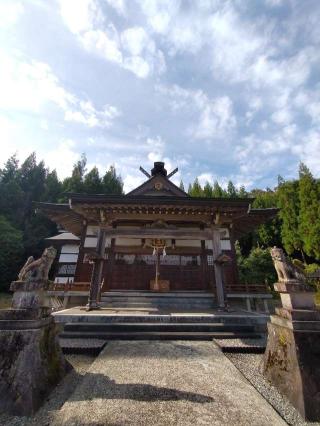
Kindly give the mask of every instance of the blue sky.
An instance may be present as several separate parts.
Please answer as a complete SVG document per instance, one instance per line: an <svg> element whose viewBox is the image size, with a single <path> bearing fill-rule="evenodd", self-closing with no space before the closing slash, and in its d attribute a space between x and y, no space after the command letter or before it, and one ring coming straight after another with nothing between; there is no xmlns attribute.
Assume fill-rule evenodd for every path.
<svg viewBox="0 0 320 426"><path fill-rule="evenodd" d="M22 160L33 150L51 169L56 168L60 178L66 177L83 151L87 154L89 168L96 164L102 173L113 163L121 174L127 191L140 184L145 178L138 170L139 166L150 169L154 161L165 161L169 170L179 166L179 173L173 178L178 183L182 177L186 185L198 175L201 183L217 180L224 185L230 178L238 185L244 184L247 188L273 186L278 174L290 179L296 175L299 161L304 161L316 176L320 176L320 24L320 1L316 0L210 0L23 0L0 0L0 164L16 151Z"/></svg>

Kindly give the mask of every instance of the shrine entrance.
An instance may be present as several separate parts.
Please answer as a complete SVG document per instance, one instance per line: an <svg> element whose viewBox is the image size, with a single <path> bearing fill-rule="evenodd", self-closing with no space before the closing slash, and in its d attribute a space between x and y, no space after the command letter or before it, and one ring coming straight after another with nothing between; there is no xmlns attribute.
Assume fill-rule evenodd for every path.
<svg viewBox="0 0 320 426"><path fill-rule="evenodd" d="M159 279L162 281L167 281L169 286L168 291L196 291L203 290L207 291L212 289L212 282L213 278L212 267L209 269L205 258L199 255L169 254L165 256L159 255ZM150 283L156 279L157 267L157 255L147 254L132 254L116 253L113 267L109 279L105 278L106 285L103 291L110 290L150 290Z"/></svg>

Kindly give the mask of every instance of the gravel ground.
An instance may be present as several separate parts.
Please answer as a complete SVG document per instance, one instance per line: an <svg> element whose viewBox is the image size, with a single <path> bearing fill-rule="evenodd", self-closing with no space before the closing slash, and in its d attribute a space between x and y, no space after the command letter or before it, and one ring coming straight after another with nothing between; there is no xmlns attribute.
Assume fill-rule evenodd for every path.
<svg viewBox="0 0 320 426"><path fill-rule="evenodd" d="M55 414L62 406L71 395L75 389L81 382L85 374L92 363L95 359L95 357L84 355L66 355L66 358L74 368L60 383L50 394L47 400L34 417L21 417L5 415L0 413L0 426L49 426Z"/></svg>
<svg viewBox="0 0 320 426"><path fill-rule="evenodd" d="M298 426L320 426L320 423L316 422L312 423L304 421L297 410L292 405L283 395L279 393L277 389L268 382L263 375L262 372L263 355L259 354L251 354L230 353L225 354L257 390L273 407L283 418L289 425Z"/></svg>
<svg viewBox="0 0 320 426"><path fill-rule="evenodd" d="M224 426L229 425L248 426L281 426L286 424L284 421L237 369L221 352L213 342L193 341L112 341L103 350L89 369L82 382L61 409L57 411L52 426L100 426L104 425L169 426L192 426L197 425Z"/></svg>

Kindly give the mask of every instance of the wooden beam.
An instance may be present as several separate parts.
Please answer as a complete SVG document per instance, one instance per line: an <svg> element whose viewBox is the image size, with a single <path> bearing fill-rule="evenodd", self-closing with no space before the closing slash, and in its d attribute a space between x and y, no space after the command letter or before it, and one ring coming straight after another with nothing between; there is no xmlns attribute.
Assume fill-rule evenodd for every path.
<svg viewBox="0 0 320 426"><path fill-rule="evenodd" d="M112 237L131 238L148 238L179 239L212 240L212 231L208 230L199 230L195 231L184 229L162 229L148 228L146 229L135 230L129 229L110 229L108 232L108 236Z"/></svg>

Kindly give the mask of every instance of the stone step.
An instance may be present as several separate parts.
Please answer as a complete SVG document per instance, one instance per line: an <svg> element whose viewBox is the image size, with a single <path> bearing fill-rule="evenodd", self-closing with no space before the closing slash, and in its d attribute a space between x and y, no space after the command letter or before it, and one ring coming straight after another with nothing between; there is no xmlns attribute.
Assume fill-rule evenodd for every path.
<svg viewBox="0 0 320 426"><path fill-rule="evenodd" d="M100 305L101 307L122 309L133 308L140 309L145 308L145 309L149 308L158 309L176 309L174 308L184 309L185 311L198 309L199 310L206 310L215 308L213 304L196 304L198 303L190 304L184 304L174 303L170 304L146 303L142 303L136 302L138 303L113 302L115 303L103 303Z"/></svg>
<svg viewBox="0 0 320 426"><path fill-rule="evenodd" d="M214 294L209 292L203 291L184 291L178 292L180 291L163 292L141 291L136 291L113 291L105 292L101 294L101 298L120 297L136 297L155 298L153 297L162 298L214 298Z"/></svg>
<svg viewBox="0 0 320 426"><path fill-rule="evenodd" d="M255 327L251 325L235 324L211 323L162 323L152 322L148 323L130 322L128 323L111 323L107 324L95 323L67 323L64 328L64 332L87 332L85 331L94 332L125 332L129 333L134 332L149 332L153 331L157 332L161 331L170 332L212 332L214 331L253 332Z"/></svg>
<svg viewBox="0 0 320 426"><path fill-rule="evenodd" d="M249 313L218 313L214 314L198 313L155 314L145 314L142 312L137 313L113 314L102 310L88 313L85 310L78 314L73 313L66 310L54 313L53 315L57 323L80 323L84 324L99 323L103 324L116 323L172 323L176 324L183 323L219 323L228 324L259 325L265 325L269 319L269 315Z"/></svg>
<svg viewBox="0 0 320 426"><path fill-rule="evenodd" d="M98 355L102 349L103 349L107 342L105 339L85 338L69 338L59 337L59 343L63 353L68 354L87 354Z"/></svg>
<svg viewBox="0 0 320 426"><path fill-rule="evenodd" d="M215 338L214 341L220 348L222 352L227 353L256 353L254 354L264 353L266 348L266 336L267 335L263 334L258 337L241 338L229 339L225 339Z"/></svg>
<svg viewBox="0 0 320 426"><path fill-rule="evenodd" d="M84 332L63 332L59 337L72 339L73 338L94 339L117 340L199 340L208 341L216 338L223 339L246 338L256 338L261 335L257 333L248 332L216 331L183 332L175 331L177 332L167 331L159 331L127 332L90 332L88 331Z"/></svg>

